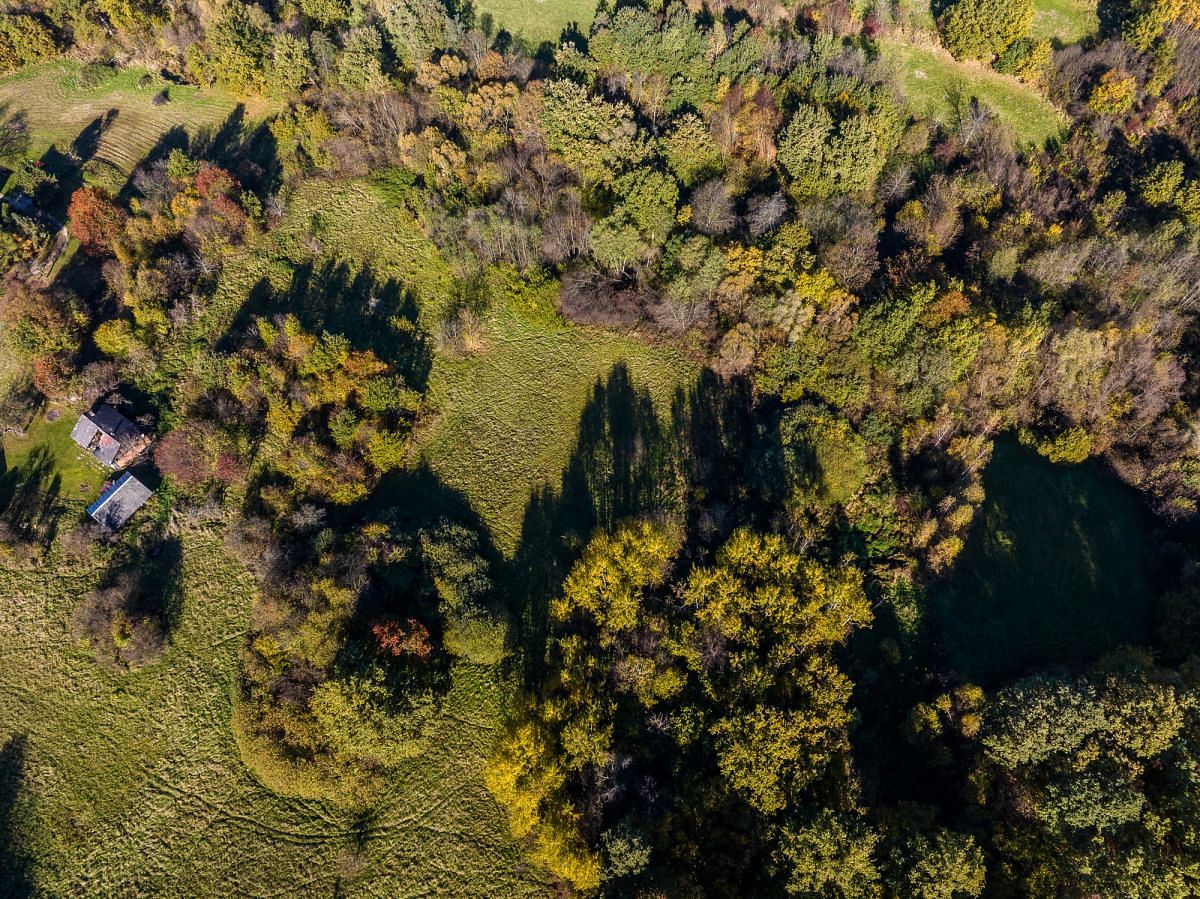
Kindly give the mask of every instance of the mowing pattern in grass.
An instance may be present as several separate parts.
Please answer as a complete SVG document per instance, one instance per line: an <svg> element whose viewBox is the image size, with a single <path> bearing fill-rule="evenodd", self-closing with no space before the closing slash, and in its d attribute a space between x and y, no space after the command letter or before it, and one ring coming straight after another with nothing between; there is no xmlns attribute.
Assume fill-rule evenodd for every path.
<svg viewBox="0 0 1200 899"><path fill-rule="evenodd" d="M0 570L0 746L0 823L12 805L10 833L0 835L29 866L13 875L42 895L201 895L494 896L546 895L549 887L529 870L479 775L513 689L499 669L457 666L441 722L426 754L402 765L371 812L355 816L324 803L280 798L258 783L240 761L230 726L232 699L254 591L253 580L228 558L216 527L183 530L183 609L164 661L126 676L102 670L70 633L70 618L78 598L99 583L103 571L54 556L37 568ZM596 381L622 361L665 413L672 390L695 372L684 357L619 336L563 326L536 326L503 309L487 317L489 346L469 360L435 360L430 385L442 413L423 450L436 472L467 495L510 553L517 540L524 506L535 486L556 482L572 450L580 413ZM421 303L423 321L436 317L450 291L445 265L411 219L367 185L313 185L293 197L287 223L227 260L213 304L169 352L172 366L183 370L197 353L256 312L284 305L300 311L309 298L288 293L303 267L370 269L374 282L397 280ZM370 300L353 291L323 298L354 320L352 304ZM21 887L0 869L0 888ZM76 464L56 451L58 465Z"/></svg>
<svg viewBox="0 0 1200 899"><path fill-rule="evenodd" d="M1136 494L1094 465L1070 466L1052 465L1011 439L999 441L983 482L988 497L950 580L935 600L941 633L953 662L967 677L987 681L1021 673L1027 667L1039 664L1087 660L1115 647L1145 641L1150 619L1151 586L1148 577L1149 519Z"/></svg>
<svg viewBox="0 0 1200 899"><path fill-rule="evenodd" d="M518 850L478 776L508 689L493 669L457 668L442 725L427 754L401 768L389 792L369 815L350 816L322 803L283 800L256 783L240 762L229 727L230 701L253 590L252 579L229 561L215 533L197 529L183 533L184 606L172 646L163 662L127 676L102 671L70 635L69 619L77 597L93 587L101 571L56 559L38 569L0 571L0 745L9 747L0 780L17 787L0 795L14 806L7 839L13 857L37 862L14 876L0 865L0 885L12 896L18 876L39 896L283 896L511 896L545 894L545 887L523 871Z"/></svg>
<svg viewBox="0 0 1200 899"><path fill-rule="evenodd" d="M489 14L493 17L496 29L504 29L535 47L546 40L556 45L563 30L573 24L586 36L595 15L596 3L592 0L482 0L476 7L476 15Z"/></svg>
<svg viewBox="0 0 1200 899"><path fill-rule="evenodd" d="M1065 122L1061 113L1034 91L1014 79L977 64L959 63L943 50L929 49L892 41L881 44L882 53L896 65L903 77L903 84L909 105L915 114L945 120L952 116L957 103L976 97L1013 126L1019 143L1039 145L1059 133Z"/></svg>
<svg viewBox="0 0 1200 899"><path fill-rule="evenodd" d="M1099 24L1095 0L1035 0L1036 15L1030 29L1030 36L1035 38L1056 40L1063 45L1078 42L1097 31Z"/></svg>
<svg viewBox="0 0 1200 899"><path fill-rule="evenodd" d="M63 151L87 131L86 143L95 145L85 148L92 158L112 166L127 176L153 148L162 136L175 127L184 127L192 136L206 129L219 129L239 104L233 97L218 91L171 85L151 76L147 87L138 87L146 72L135 69L120 72L112 71L90 88L80 84L80 65L71 61L60 61L30 68L0 82L0 105L25 111L31 131L30 157L39 159L53 143ZM170 101L156 106L154 97L166 87Z"/></svg>
<svg viewBox="0 0 1200 899"><path fill-rule="evenodd" d="M509 557L517 547L526 506L535 489L557 482L573 448L582 411L597 381L606 378L618 363L626 365L636 388L650 392L659 415L665 419L673 392L695 377L695 367L674 350L653 348L634 339L588 329L537 325L507 310L499 310L487 317L488 347L474 357L457 361L436 359L430 384L442 414L422 452L446 484L463 492L489 528L497 548Z"/></svg>

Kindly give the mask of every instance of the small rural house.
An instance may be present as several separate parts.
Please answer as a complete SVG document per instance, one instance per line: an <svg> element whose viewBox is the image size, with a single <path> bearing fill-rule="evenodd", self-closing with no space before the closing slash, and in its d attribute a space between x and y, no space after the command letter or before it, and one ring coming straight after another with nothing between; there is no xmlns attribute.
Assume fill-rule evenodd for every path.
<svg viewBox="0 0 1200 899"><path fill-rule="evenodd" d="M83 414L74 427L71 434L72 440L109 468L121 468L136 459L151 443L150 438L142 433L135 425L110 405L101 405Z"/></svg>
<svg viewBox="0 0 1200 899"><path fill-rule="evenodd" d="M114 482L107 485L97 500L88 507L88 514L101 525L110 530L116 530L123 526L147 501L154 492L127 471Z"/></svg>

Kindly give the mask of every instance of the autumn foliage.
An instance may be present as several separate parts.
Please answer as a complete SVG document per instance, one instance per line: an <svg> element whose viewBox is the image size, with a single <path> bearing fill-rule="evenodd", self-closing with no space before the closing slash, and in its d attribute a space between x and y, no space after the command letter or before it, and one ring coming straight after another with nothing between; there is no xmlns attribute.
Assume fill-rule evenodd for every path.
<svg viewBox="0 0 1200 899"><path fill-rule="evenodd" d="M73 194L68 209L71 232L89 253L98 254L111 250L113 240L123 228L128 217L126 212L114 203L107 191L94 187L82 187Z"/></svg>
<svg viewBox="0 0 1200 899"><path fill-rule="evenodd" d="M420 659L428 658L432 651L429 631L424 625L412 618L403 623L395 619L384 619L374 624L371 629L376 645L381 654L394 657L411 656Z"/></svg>

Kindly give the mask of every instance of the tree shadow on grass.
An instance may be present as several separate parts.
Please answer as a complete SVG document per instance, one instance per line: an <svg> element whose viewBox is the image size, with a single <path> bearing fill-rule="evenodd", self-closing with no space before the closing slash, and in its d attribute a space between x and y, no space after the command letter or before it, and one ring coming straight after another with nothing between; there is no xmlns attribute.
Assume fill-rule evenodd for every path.
<svg viewBox="0 0 1200 899"><path fill-rule="evenodd" d="M24 899L35 895L30 870L32 860L27 851L18 825L17 808L21 790L23 786L27 751L27 737L23 734L14 734L0 749L0 894L11 899Z"/></svg>
<svg viewBox="0 0 1200 899"><path fill-rule="evenodd" d="M71 196L84 184L84 168L96 157L102 137L119 115L119 111L114 108L92 120L73 140L68 152L64 152L56 145L51 145L39 159L38 164L47 173L55 177L55 185L40 191L35 199L39 210L60 222L64 221Z"/></svg>
<svg viewBox="0 0 1200 899"><path fill-rule="evenodd" d="M58 500L61 490L61 476L57 473L54 459L46 446L40 446L32 450L22 466L6 468L6 459L0 451L0 518L6 523L16 538L27 543L37 543L47 546L53 541L62 512Z"/></svg>
<svg viewBox="0 0 1200 899"><path fill-rule="evenodd" d="M245 106L239 103L221 125L199 130L191 142L190 152L195 158L209 161L224 168L236 177L243 187L264 194L277 190L282 184L282 169L278 158L276 141L265 122L248 128Z"/></svg>
<svg viewBox="0 0 1200 899"><path fill-rule="evenodd" d="M134 609L135 614L150 617L160 622L166 639L170 640L177 629L182 616L184 592L183 569L183 543L176 535L169 535L162 539L152 538L145 547L136 569L139 584L137 604Z"/></svg>
<svg viewBox="0 0 1200 899"><path fill-rule="evenodd" d="M138 164L135 170L148 168L169 157L172 151L179 150L196 159L213 163L226 169L237 178L242 187L264 193L279 188L281 170L276 154L274 138L264 123L247 131L244 104L239 104L220 125L199 129L191 135L183 125L174 126L158 138L154 146ZM137 193L132 175L118 195L118 201L126 205Z"/></svg>
<svg viewBox="0 0 1200 899"><path fill-rule="evenodd" d="M443 646L441 599L434 575L423 563L419 549L423 532L435 533L446 524L460 526L476 537L475 549L493 576L501 563L487 527L462 493L444 483L426 464L386 474L363 502L339 510L331 509L327 523L335 532L350 533L367 521L385 527L394 548L358 562L357 571L347 572L348 579L360 583L353 616L334 665L343 675L368 671L382 662L391 693L400 702L426 694L442 698L450 691L453 659L448 651L435 651L418 661L389 659L375 650L372 626L380 622L419 622L428 628L432 647ZM494 589L473 599L485 611L503 618L498 592Z"/></svg>
<svg viewBox="0 0 1200 899"><path fill-rule="evenodd" d="M169 644L182 616L183 598L183 547L179 537L148 534L117 554L97 589L82 597L73 618L76 634L90 643L100 662L120 668L133 669L158 661Z"/></svg>
<svg viewBox="0 0 1200 899"><path fill-rule="evenodd" d="M678 389L672 398L669 421L664 425L648 392L635 386L627 366L620 362L605 379L598 379L580 418L574 450L556 490L547 486L535 492L527 502L518 551L503 572L502 587L510 605L514 641L528 684L539 683L544 663L548 605L591 536L598 531L610 532L627 519L667 514L681 517L687 537L686 553L702 553L722 542L737 524L758 523L770 513L754 483L759 438L755 431L751 388L746 378L724 379L706 369L691 387Z"/></svg>
<svg viewBox="0 0 1200 899"><path fill-rule="evenodd" d="M190 153L197 158L208 160L225 167L242 143L245 127L245 105L239 103L219 126L200 128L191 142Z"/></svg>
<svg viewBox="0 0 1200 899"><path fill-rule="evenodd" d="M291 284L285 291L275 291L265 277L253 287L226 334L218 344L218 351L231 352L240 342L257 317L284 313L294 315L306 331L318 334L325 332L346 336L354 350L372 350L380 359L394 365L410 388L424 392L432 364L432 350L427 336L418 326L418 305L414 294L394 278L379 280L369 266L354 268L345 263L330 260L317 265L309 261L294 268Z"/></svg>
<svg viewBox="0 0 1200 899"><path fill-rule="evenodd" d="M679 511L683 498L676 439L669 429L662 426L649 393L634 386L628 368L621 362L602 380L598 379L580 418L574 450L556 491L547 485L531 496L526 508L518 550L503 574L502 589L509 599L517 646L528 682L538 683L544 663L548 605L589 538L597 531L612 531L620 522L633 517Z"/></svg>
<svg viewBox="0 0 1200 899"><path fill-rule="evenodd" d="M24 435L37 417L47 406L46 396L40 392L31 380L20 380L12 386L0 402L0 427L7 431ZM3 450L0 446L0 475L5 471Z"/></svg>
<svg viewBox="0 0 1200 899"><path fill-rule="evenodd" d="M687 492L686 529L692 540L710 544L721 543L738 523L765 527L774 507L771 501L773 485L764 483L763 460L777 434L761 434L756 431L755 402L751 381L746 377L723 378L706 368L689 389L678 389L672 401L671 422Z"/></svg>
<svg viewBox="0 0 1200 899"><path fill-rule="evenodd" d="M139 193L133 178L139 170L149 169L158 163L167 159L174 150L188 151L192 140L184 126L177 125L169 129L161 135L150 150L135 167L116 197L118 205L127 206Z"/></svg>
<svg viewBox="0 0 1200 899"><path fill-rule="evenodd" d="M84 184L84 168L95 156L104 132L111 124L117 110L112 110L107 114L92 121L73 142L73 158L61 154L52 146L44 160L44 165L58 176L57 203L46 210L70 227L66 219L71 196ZM110 317L116 309L102 307L106 289L101 273L102 260L81 250L72 254L56 275L55 286L72 291L91 306L98 318ZM159 139L151 153L165 156L172 141L186 140L186 134L180 127L169 131ZM135 193L131 179L127 179L123 187L116 192L115 201L126 206Z"/></svg>
<svg viewBox="0 0 1200 899"><path fill-rule="evenodd" d="M24 109L16 108L10 103L0 103L0 161L15 165L28 151L31 141L29 133L28 115Z"/></svg>
<svg viewBox="0 0 1200 899"><path fill-rule="evenodd" d="M1154 591L1152 521L1139 496L1096 464L1054 465L1009 437L999 440L983 478L987 499L972 526L964 548L947 581L933 594L932 612L938 634L956 671L987 686L1044 665L1085 662L1123 645L1146 642L1150 635Z"/></svg>
<svg viewBox="0 0 1200 899"><path fill-rule="evenodd" d="M458 490L445 484L429 466L423 462L413 468L392 471L384 475L366 500L345 513L346 520L338 523L347 528L352 520L388 520L397 531L412 534L448 521L460 525L478 536L479 553L493 575L500 569L501 558L495 547L488 527L472 507L466 496ZM495 603L494 595L487 600Z"/></svg>

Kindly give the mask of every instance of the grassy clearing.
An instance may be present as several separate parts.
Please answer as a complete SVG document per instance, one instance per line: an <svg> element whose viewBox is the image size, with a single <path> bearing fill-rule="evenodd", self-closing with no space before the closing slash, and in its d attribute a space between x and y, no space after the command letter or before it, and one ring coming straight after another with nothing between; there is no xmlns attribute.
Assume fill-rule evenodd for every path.
<svg viewBox="0 0 1200 899"><path fill-rule="evenodd" d="M672 392L695 375L695 369L678 351L650 347L635 339L596 330L535 323L502 307L485 315L486 347L464 360L435 356L429 376L430 397L440 415L422 443L421 455L446 485L462 492L490 529L500 551L510 555L519 537L525 506L536 487L556 482L573 448L580 414L596 381L624 361L637 385L649 390L665 416ZM288 221L228 262L212 305L191 336L177 347L180 370L200 340L211 340L247 319L250 298L266 284L277 294L286 294L301 267L312 261L315 249L321 258L348 263L354 273L366 268L377 297L394 281L414 296L422 326L432 332L452 286L446 263L407 213L387 201L387 189L359 183L340 185L310 184L291 199ZM345 292L353 302L364 302L369 290L353 288ZM370 341L349 322L343 330L353 340ZM330 308L343 302L328 290L320 301Z"/></svg>
<svg viewBox="0 0 1200 899"><path fill-rule="evenodd" d="M1012 440L1001 440L983 479L987 498L946 588L936 598L935 607L942 639L956 667L967 676L988 681L1016 674L1033 665L1089 659L1121 645L1145 640L1149 628L1151 599L1149 519L1136 494L1097 466L1054 466Z"/></svg>
<svg viewBox="0 0 1200 899"><path fill-rule="evenodd" d="M343 316L323 315L313 328L347 334L353 341L370 346L380 324L377 317L362 314L373 299L397 294L395 306L437 304L451 289L446 264L410 214L385 201L384 196L365 183L309 182L288 199L289 216L278 228L252 239L228 257L215 292L205 312L163 352L162 367L164 382L186 371L197 353L231 332L247 327L253 315L294 311L304 301L311 311L338 310ZM306 271L318 275L306 297L291 296Z"/></svg>
<svg viewBox="0 0 1200 899"><path fill-rule="evenodd" d="M198 327L207 336L218 336L263 280L276 287L286 286L296 266L318 259L369 268L376 280L393 279L403 283L421 305L436 303L451 289L446 263L409 213L390 203L367 183L335 183L307 182L288 199L288 217L278 228L252 241L228 260L214 298Z"/></svg>
<svg viewBox="0 0 1200 899"><path fill-rule="evenodd" d="M1064 45L1075 43L1096 32L1099 26L1096 4L1095 0L1035 0L1036 15L1030 29L1030 36L1039 39L1055 40Z"/></svg>
<svg viewBox="0 0 1200 899"><path fill-rule="evenodd" d="M556 44L565 28L573 24L586 36L595 15L596 3L591 0L483 0L476 7L477 15L490 14L493 18L497 29L506 29L515 36L521 38L536 48L541 42L546 41Z"/></svg>
<svg viewBox="0 0 1200 899"><path fill-rule="evenodd" d="M488 346L476 355L462 360L436 359L431 378L431 390L443 415L423 446L423 456L448 485L462 491L488 526L497 548L508 557L515 552L528 499L539 487L557 482L573 448L582 411L596 382L607 377L617 364L627 365L635 387L650 392L660 417L666 417L673 392L696 376L695 367L674 350L654 348L628 337L587 329L538 325L504 308L487 316Z"/></svg>
<svg viewBox="0 0 1200 899"><path fill-rule="evenodd" d="M960 63L943 50L925 48L888 40L881 45L881 51L898 69L909 106L915 114L943 120L951 119L958 103L975 97L992 109L1013 127L1019 143L1039 145L1059 133L1066 121L1061 113L1036 92L1014 79L977 64Z"/></svg>
<svg viewBox="0 0 1200 899"><path fill-rule="evenodd" d="M183 128L193 137L204 132L216 132L240 104L234 97L219 91L170 84L139 69L108 70L91 87L81 83L81 66L75 61L59 61L26 69L0 82L0 106L26 112L31 138L30 157L42 158L53 145L63 152L78 139L93 162L93 172L109 167L126 177L166 133L175 128ZM170 101L156 106L154 96L165 89ZM256 108L247 114L259 114L263 111Z"/></svg>
<svg viewBox="0 0 1200 899"><path fill-rule="evenodd" d="M184 602L182 618L165 660L131 675L100 670L71 635L69 621L77 597L95 584L101 571L53 557L49 564L28 570L0 570L0 745L9 746L0 780L19 788L0 797L9 832L0 836L18 858L37 860L3 885L11 896L23 885L37 895L274 896L515 896L545 894L545 887L524 870L504 823L478 777L508 690L495 670L464 667L456 671L442 726L427 754L401 768L390 790L368 816L352 816L322 803L280 799L258 784L240 762L230 729L231 695L254 587L251 578L229 560L216 533L194 528L183 532Z"/></svg>

